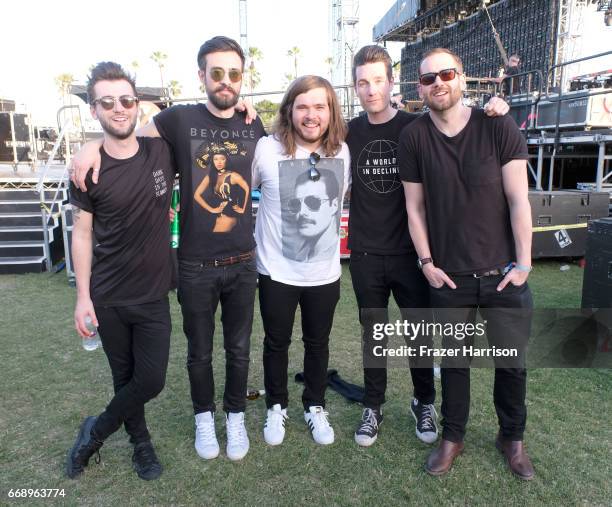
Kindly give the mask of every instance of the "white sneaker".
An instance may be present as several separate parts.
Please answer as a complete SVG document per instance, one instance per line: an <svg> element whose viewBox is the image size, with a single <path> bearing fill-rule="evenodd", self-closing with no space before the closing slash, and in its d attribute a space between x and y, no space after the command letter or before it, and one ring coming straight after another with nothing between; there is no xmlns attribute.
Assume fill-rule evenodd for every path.
<svg viewBox="0 0 612 507"><path fill-rule="evenodd" d="M266 443L272 446L279 445L283 442L285 434L285 420L288 419L287 413L287 409L281 409L281 404L275 404L272 408L267 410L267 418L264 427L264 438Z"/></svg>
<svg viewBox="0 0 612 507"><path fill-rule="evenodd" d="M310 406L308 412L304 412L304 417L307 424L316 443L323 445L328 445L334 443L334 429L331 427L327 418L328 414L322 406Z"/></svg>
<svg viewBox="0 0 612 507"><path fill-rule="evenodd" d="M239 413L227 413L226 420L227 445L226 450L227 457L231 460L239 460L245 457L249 449L249 441L244 422L245 415L243 411Z"/></svg>
<svg viewBox="0 0 612 507"><path fill-rule="evenodd" d="M209 411L195 415L195 448L199 456L204 459L212 459L217 457L219 453L219 445L216 437L213 412Z"/></svg>

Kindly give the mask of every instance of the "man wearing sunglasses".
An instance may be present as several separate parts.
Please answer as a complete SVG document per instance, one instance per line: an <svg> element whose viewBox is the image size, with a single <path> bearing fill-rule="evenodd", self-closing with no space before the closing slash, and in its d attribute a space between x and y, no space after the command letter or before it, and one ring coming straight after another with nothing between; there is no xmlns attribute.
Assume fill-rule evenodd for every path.
<svg viewBox="0 0 612 507"><path fill-rule="evenodd" d="M257 260L260 306L265 334L263 358L267 413L263 439L270 445L280 445L284 440L288 401L288 356L296 310L300 305L304 348L304 388L302 399L305 420L316 444L326 445L334 442L334 432L327 418L325 399L329 353L329 340L335 308L339 298L341 271L339 253L339 211L349 180L349 151L343 141L346 129L335 92L326 80L318 76L302 76L292 83L282 100L275 121L275 134L261 139L258 144L253 162L253 184L261 186L261 197L256 223Z"/></svg>
<svg viewBox="0 0 612 507"><path fill-rule="evenodd" d="M251 187L251 163L257 142L265 133L260 119L248 125L245 116L234 112L241 89L245 57L239 45L229 37L217 36L205 42L197 54L198 74L209 98L206 104L175 105L161 112L147 125L137 131L137 135L161 137L172 146L179 170L181 199L180 216L181 240L178 251L179 265L178 294L183 316L183 327L188 343L187 369L189 376L195 421L195 450L201 458L212 459L219 455L219 446L215 429L215 395L212 360L216 308L221 304L226 367L223 408L226 413L227 455L230 460L240 460L248 453L249 445L244 418L255 291L257 286L250 191ZM239 212L232 215L232 227L218 227L219 212L202 206L195 201L194 194L204 179L216 179L213 158L217 153L226 153L235 181L242 180L249 190L228 188L227 195L244 195ZM214 185L209 184L201 197L208 202L215 201ZM95 159L79 157L79 167L90 167ZM79 187L83 183L78 175Z"/></svg>
<svg viewBox="0 0 612 507"><path fill-rule="evenodd" d="M521 347L529 336L529 319L524 317L532 306L532 299L527 280L531 266L531 214L528 196L526 160L528 156L526 143L514 121L510 117L487 118L481 111L464 106L461 100L466 84L461 59L449 49L437 48L426 53L419 67L419 95L431 110L401 132L399 147L400 174L404 185L410 233L419 257L419 265L430 286L431 307L437 308L480 308L486 323L488 344L500 339L511 339L513 346ZM495 445L504 455L512 472L521 479L530 480L535 474L523 444L526 416L526 371L521 363L508 367L495 360L494 403L500 425ZM464 362L457 367L446 358L442 362L442 411L444 418L441 444L428 457L425 467L430 475L442 475L449 470L456 456L462 452L469 411L470 373ZM442 339L452 347L462 342L463 337ZM510 308L524 310L509 312Z"/></svg>
<svg viewBox="0 0 612 507"><path fill-rule="evenodd" d="M386 320L389 298L391 294L401 309L421 308L429 306L427 283L417 266L417 258L408 230L404 196L398 169L397 150L399 135L404 127L411 124L420 115L399 111L393 107L391 94L394 87L391 58L382 46L370 45L362 48L355 54L352 68L355 91L366 114L349 121L347 141L350 150L352 183L349 227L350 267L352 282L360 312L360 321L363 327L363 350L365 397L362 417L353 437L360 446L370 446L376 441L383 418L382 410L387 384L387 371L384 363L372 356L373 347L383 345L385 341L375 341L372 336L373 318ZM431 362L417 365L410 362L410 372L414 389L409 412L416 421L416 436L425 443L434 443L438 434L434 404L435 392ZM507 103L494 97L484 109L488 115L505 114L508 110ZM408 318L404 310L402 318Z"/></svg>
<svg viewBox="0 0 612 507"><path fill-rule="evenodd" d="M328 259L334 255L339 241L339 224L341 207L339 201L340 194L338 180L332 171L325 169L318 170L318 178L314 181L310 172L304 172L297 177L295 184L295 196L287 202L287 208L294 216L285 216L295 222L299 239L296 243L297 249L295 256L296 260L302 260L306 262L315 262L321 259Z"/></svg>
<svg viewBox="0 0 612 507"><path fill-rule="evenodd" d="M168 145L160 139L137 138L134 132L138 111L134 80L117 64L103 61L92 69L87 88L92 116L98 120L104 132L103 145L99 148L104 178L87 193L79 191L72 183L70 190L73 218L72 251L77 283L77 300L74 317L77 330L82 337L91 336L84 319L89 318L97 326L112 373L115 395L99 417L86 417L67 459L66 472L70 478L77 478L106 439L123 424L134 446L133 465L140 478L150 480L158 478L163 470L155 454L145 419L145 404L163 390L168 361L171 327L168 294L174 280L169 244L170 238L167 217L175 174L174 162ZM91 174L86 180L91 185Z"/></svg>

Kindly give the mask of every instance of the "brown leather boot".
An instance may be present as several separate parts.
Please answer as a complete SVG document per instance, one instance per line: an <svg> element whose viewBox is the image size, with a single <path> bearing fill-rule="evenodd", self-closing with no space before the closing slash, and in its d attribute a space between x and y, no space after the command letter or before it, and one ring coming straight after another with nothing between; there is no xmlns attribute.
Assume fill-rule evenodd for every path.
<svg viewBox="0 0 612 507"><path fill-rule="evenodd" d="M534 476L534 469L528 454L526 453L523 441L513 441L503 440L500 434L498 434L495 444L497 449L503 454L513 474L523 480L531 480Z"/></svg>
<svg viewBox="0 0 612 507"><path fill-rule="evenodd" d="M428 457L425 465L425 469L430 475L437 476L445 474L451 467L456 456L457 456L463 452L464 446L463 442L452 442L448 440L442 439L438 447L432 451Z"/></svg>

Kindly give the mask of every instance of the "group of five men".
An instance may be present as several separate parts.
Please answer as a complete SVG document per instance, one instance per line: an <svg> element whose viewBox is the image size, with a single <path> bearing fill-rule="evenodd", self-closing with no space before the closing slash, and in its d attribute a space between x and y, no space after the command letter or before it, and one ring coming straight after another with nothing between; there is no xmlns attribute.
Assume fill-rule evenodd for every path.
<svg viewBox="0 0 612 507"><path fill-rule="evenodd" d="M335 442L325 405L330 332L340 292L339 225L344 195L351 186L349 238L351 250L350 272L360 312L364 358L373 343L368 309L386 309L391 293L401 308L472 306L520 306L532 304L526 281L530 267L530 220L525 163L526 148L502 101L493 98L482 113L460 103L465 84L461 59L449 50L437 49L425 54L419 69L419 93L431 111L421 117L391 108L390 96L394 85L389 54L379 46L365 46L354 56L353 84L365 113L345 124L335 92L326 80L315 75L296 78L283 97L271 136L266 135L260 120L237 111L245 57L238 43L220 35L205 42L197 53L198 73L208 96L207 104L176 105L162 111L148 124L135 131L138 99L133 79L111 61L95 66L87 86L91 110L104 130L103 140L87 144L75 159L71 197L74 210L73 254L77 281L75 324L82 337L88 334L84 320L89 316L98 327L113 376L115 395L101 415L84 419L67 461L67 475L77 478L108 436L124 424L134 446L133 466L141 479L156 479L162 471L145 422L144 404L163 390L171 329L167 292L175 285L169 247L168 211L174 176L178 172L181 198L178 294L188 346L187 364L195 419L195 450L204 460L218 457L212 353L216 311L220 303L227 374L222 406L226 414L227 457L240 461L250 449L244 418L255 293L259 287L259 305L265 333L263 359L267 414L263 437L269 446L283 443L288 403L288 353L296 311L300 306L304 348L303 416L315 441L321 445ZM516 476L531 479L534 471L521 443L525 424L525 369L497 368L494 393L500 428L497 444ZM469 403L469 369L442 369L442 444L429 456L425 470L436 476L446 472L462 449ZM432 444L438 437L433 370L431 363L411 368L415 396L410 406L419 440ZM387 379L386 368L369 368L364 360L365 404L354 438L361 447L374 444L382 421ZM251 188L262 190L253 236Z"/></svg>

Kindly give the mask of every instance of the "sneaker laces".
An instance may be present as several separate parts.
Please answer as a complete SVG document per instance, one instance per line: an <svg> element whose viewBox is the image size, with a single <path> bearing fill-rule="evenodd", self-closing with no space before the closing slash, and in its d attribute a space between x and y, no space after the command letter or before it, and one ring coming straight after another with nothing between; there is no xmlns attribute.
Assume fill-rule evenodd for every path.
<svg viewBox="0 0 612 507"><path fill-rule="evenodd" d="M283 410L276 410L270 409L268 413L266 423L266 427L277 430L283 429L285 425L285 422L289 417L281 411Z"/></svg>
<svg viewBox="0 0 612 507"><path fill-rule="evenodd" d="M246 429L244 425L244 415L240 414L230 418L229 416L227 419L227 435L228 441L231 440L239 445L246 445L247 440L247 436Z"/></svg>
<svg viewBox="0 0 612 507"><path fill-rule="evenodd" d="M216 439L214 421L210 422L202 422L196 422L196 431L201 440L205 442Z"/></svg>
<svg viewBox="0 0 612 507"><path fill-rule="evenodd" d="M429 430L434 431L435 429L434 417L436 414L435 408L433 404L423 404L422 407L420 422L423 430Z"/></svg>
<svg viewBox="0 0 612 507"><path fill-rule="evenodd" d="M331 427L327 418L329 414L326 410L321 410L312 414L315 426L321 425L323 428L327 428Z"/></svg>
<svg viewBox="0 0 612 507"><path fill-rule="evenodd" d="M378 422L374 411L369 408L365 408L363 412L361 424L359 430L361 431L366 430L370 432L377 430L378 426Z"/></svg>

